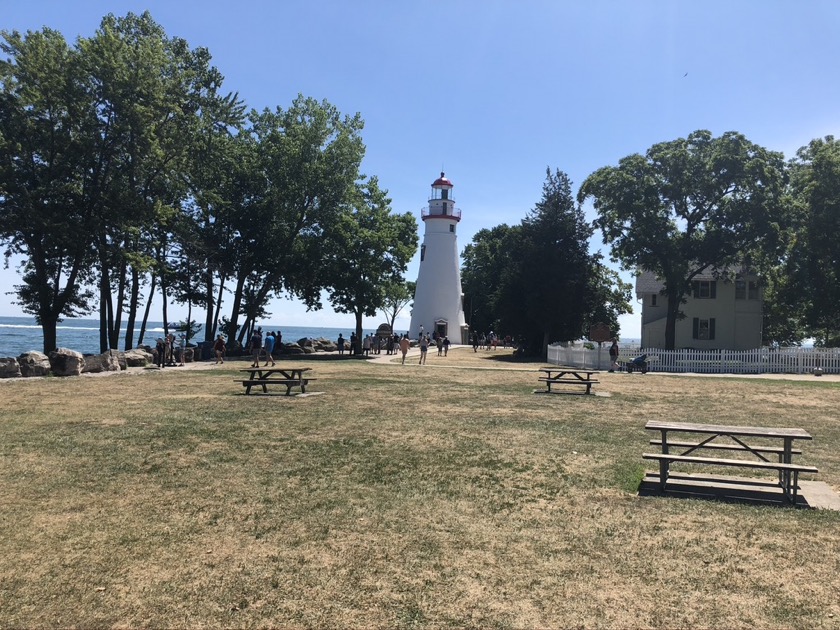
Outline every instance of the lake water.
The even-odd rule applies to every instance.
[[[21,353],[33,350],[43,351],[43,337],[41,327],[36,324],[34,318],[20,317],[0,317],[0,357],[18,357]],[[86,354],[99,353],[99,321],[94,319],[66,319],[57,327],[57,345]],[[351,330],[343,328],[284,326],[273,324],[261,324],[264,330],[281,331],[285,342],[290,342],[305,338],[324,338],[335,340],[341,332],[348,338]],[[144,345],[154,345],[156,338],[164,334],[163,323],[159,321],[149,321],[147,325]],[[125,328],[121,332],[119,348],[123,349]],[[134,331],[135,341],[139,332],[138,326]],[[203,332],[199,332],[199,340],[203,340]]]

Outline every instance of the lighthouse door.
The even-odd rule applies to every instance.
[[[444,337],[448,335],[448,325],[447,321],[443,320],[439,320],[435,322],[435,330],[438,337]]]

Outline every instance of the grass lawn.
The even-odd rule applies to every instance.
[[[356,360],[297,360],[313,368],[313,396],[243,396],[234,361],[208,370],[167,370],[94,378],[20,379],[0,382],[4,410],[0,427],[0,627],[479,627],[483,628],[612,627],[840,628],[840,513],[637,495],[650,435],[642,429],[648,419],[805,428],[815,439],[802,445],[802,462],[819,467],[818,479],[840,489],[840,383],[816,380],[798,381],[602,373],[596,390],[611,396],[535,396],[539,365],[498,360],[504,355],[457,348],[443,359],[430,352],[427,366],[376,365]]]

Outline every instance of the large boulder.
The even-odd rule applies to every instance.
[[[0,358],[0,378],[9,378],[20,377],[22,374],[18,362],[16,358],[6,357],[8,358]]]
[[[296,343],[289,343],[283,345],[283,351],[285,354],[296,355],[300,355],[305,353],[304,349]]]
[[[315,340],[315,347],[316,351],[330,352],[334,352],[338,349],[336,343],[328,339],[324,338],[320,338]]]
[[[44,353],[36,351],[29,351],[18,356],[17,360],[19,365],[22,376],[27,377],[39,377],[48,375],[50,371],[50,366],[49,357]]]
[[[81,373],[90,373],[115,372],[120,370],[119,357],[119,352],[112,350],[96,355],[85,355]]]
[[[125,361],[127,367],[145,367],[153,363],[154,359],[154,354],[143,348],[136,348],[127,351],[124,353]]]
[[[81,353],[65,348],[60,348],[50,353],[49,358],[52,373],[56,376],[75,376],[80,375],[84,366],[84,358]]]

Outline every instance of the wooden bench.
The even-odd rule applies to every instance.
[[[778,473],[778,484],[782,489],[785,499],[795,504],[798,490],[800,473],[818,473],[818,468],[792,463],[792,456],[801,454],[801,450],[792,447],[794,439],[811,440],[811,436],[801,428],[740,427],[735,426],[651,421],[646,424],[646,429],[660,431],[661,439],[649,442],[661,447],[662,453],[644,453],[642,458],[659,461],[659,471],[660,489],[665,490],[670,470],[671,463],[737,467],[772,470]],[[690,454],[699,449],[720,450],[752,454],[757,459],[732,459],[717,457],[701,457]],[[709,435],[705,440],[695,442],[668,440],[668,432]],[[782,447],[748,444],[743,438],[781,439]],[[778,462],[768,460],[765,455],[778,455]],[[733,443],[722,443],[714,441],[722,438],[731,439]],[[679,453],[670,452],[671,448],[686,449]]]
[[[538,380],[546,384],[546,388],[545,393],[551,393],[551,389],[552,385],[576,385],[585,387],[585,394],[590,394],[592,386],[601,382],[596,378],[592,378],[599,373],[594,371],[581,370],[573,368],[542,368],[539,370],[547,375],[538,378]]]

